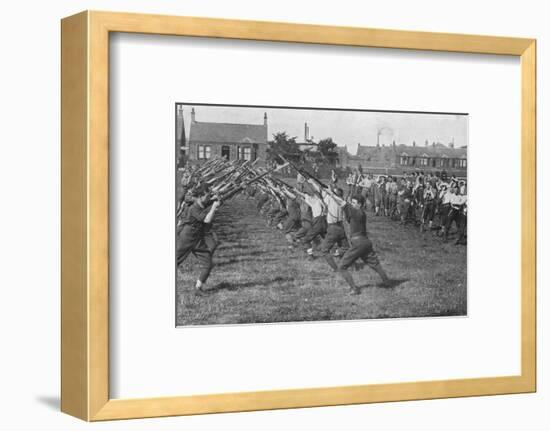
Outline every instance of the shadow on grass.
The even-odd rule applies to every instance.
[[[223,290],[234,291],[250,287],[255,287],[259,285],[263,287],[267,287],[275,284],[279,284],[284,282],[293,281],[295,278],[287,277],[283,277],[279,276],[274,278],[270,280],[253,280],[245,282],[238,283],[232,282],[222,282],[208,290],[204,292],[210,294]]]
[[[410,280],[411,279],[390,279],[388,283],[384,285],[380,283],[376,284],[367,284],[362,286],[358,286],[358,289],[361,291],[370,287],[377,287],[381,289],[392,289]]]
[[[280,258],[258,258],[258,254],[254,255],[239,255],[238,258],[232,258],[226,261],[216,263],[215,267],[222,267],[234,264],[238,264],[250,262],[258,263],[259,264],[269,262],[280,261]]]
[[[223,244],[223,243],[216,249],[219,251],[223,251],[227,250],[231,251],[242,250],[246,250],[249,252],[253,251],[251,252],[261,251],[261,249],[260,248],[256,248],[252,250],[250,249],[252,248],[250,244],[246,242],[240,242],[234,245],[230,244]]]

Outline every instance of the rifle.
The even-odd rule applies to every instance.
[[[270,169],[263,173],[256,176],[249,180],[245,181],[238,185],[233,183],[234,187],[225,194],[217,198],[222,202],[230,199],[237,194],[253,183],[258,181],[262,178],[287,166],[287,164],[283,164],[271,169]]]
[[[243,171],[241,172],[232,180],[215,188],[214,191],[216,193],[222,193],[229,189],[236,184],[238,184],[244,176],[246,176],[252,174],[252,175],[256,174],[255,172],[251,170],[248,166],[242,165],[242,167],[244,167]]]
[[[289,165],[306,179],[311,179],[317,183],[321,188],[327,189],[330,188],[326,185],[320,180],[305,170],[298,167],[293,163],[288,160],[282,155],[277,155],[287,164]]]
[[[295,187],[290,186],[290,185],[281,179],[276,177],[271,177],[271,181],[272,180],[276,183],[291,190],[295,189]]]
[[[217,178],[215,178],[208,184],[212,184],[216,182],[220,184],[226,179],[229,178],[237,171],[244,168],[248,162],[247,160],[246,162],[235,167],[229,170],[228,172]],[[214,191],[221,187],[218,185],[211,187]]]

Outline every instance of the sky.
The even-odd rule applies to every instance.
[[[286,131],[291,137],[296,136],[298,142],[302,142],[304,137],[304,122],[308,123],[310,137],[316,141],[330,137],[339,146],[346,146],[350,153],[355,154],[358,143],[365,146],[375,146],[378,138],[381,145],[390,145],[394,139],[397,144],[412,145],[414,140],[418,146],[423,145],[427,139],[429,143],[440,142],[447,145],[454,140],[455,147],[468,146],[468,115],[456,114],[408,113],[369,111],[350,111],[262,107],[241,107],[202,105],[184,105],[184,120],[187,137],[189,139],[189,126],[191,119],[191,107],[195,108],[195,117],[198,122],[215,122],[257,124],[263,124],[264,112],[268,115],[268,140],[276,133]]]

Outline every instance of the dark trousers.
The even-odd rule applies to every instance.
[[[199,279],[202,283],[206,282],[214,265],[212,260],[213,254],[217,246],[217,242],[214,236],[210,234],[206,234],[201,238],[194,238],[184,234],[180,235],[177,241],[177,267],[181,264],[193,253],[198,260],[201,268]]]
[[[302,219],[301,222],[301,226],[298,230],[295,235],[295,240],[300,240],[305,237],[311,228],[312,224],[311,220],[307,219]]]
[[[373,268],[378,267],[379,263],[377,254],[374,252],[372,242],[365,236],[355,236],[351,238],[351,246],[345,253],[340,262],[339,267],[341,269],[348,269],[357,259],[361,259],[369,266]]]
[[[435,204],[433,201],[429,201],[424,204],[424,206],[422,214],[422,223],[424,223],[432,221],[434,217],[435,209]]]
[[[447,221],[449,216],[450,210],[450,204],[441,204],[439,210],[440,214],[441,224],[442,228],[447,226]]]
[[[397,207],[397,195],[394,194],[390,194],[388,197],[388,205],[386,209],[388,211],[388,215],[392,216],[396,211]]]
[[[462,212],[459,216],[458,221],[458,237],[456,241],[458,243],[462,244],[466,244],[467,230],[467,215]]]
[[[301,226],[299,218],[292,217],[288,217],[283,226],[283,232],[286,234],[297,231],[300,227]]]
[[[346,236],[343,225],[340,221],[340,223],[336,223],[328,224],[327,229],[327,233],[321,245],[321,252],[323,256],[329,254],[334,245],[344,248],[348,248]]]
[[[355,193],[356,187],[356,185],[348,185],[348,191],[346,196],[346,200],[350,199]]]
[[[305,235],[302,240],[303,243],[306,248],[310,246],[311,242],[315,240],[318,236],[325,237],[327,229],[326,219],[323,215],[316,217],[312,221],[311,227]]]
[[[462,211],[458,209],[452,208],[449,209],[448,215],[446,219],[445,228],[445,237],[447,237],[450,230],[452,226],[453,221],[454,221],[458,229],[459,223],[459,221]]]

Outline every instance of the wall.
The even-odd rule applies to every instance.
[[[332,2],[282,0],[264,2],[211,0],[167,1],[124,0],[39,2],[22,0],[4,4],[1,18],[2,62],[0,86],[2,112],[0,174],[3,209],[0,213],[0,267],[2,343],[0,376],[3,429],[39,429],[79,430],[91,427],[58,412],[59,368],[59,285],[60,181],[59,145],[60,133],[59,104],[60,38],[59,19],[84,9],[111,10],[326,24],[416,30],[532,37],[538,38],[539,200],[539,390],[537,394],[338,407],[109,423],[90,425],[98,429],[119,430],[218,429],[362,429],[457,430],[480,429],[546,429],[550,420],[550,382],[545,365],[548,323],[544,311],[548,309],[550,296],[543,289],[548,273],[542,268],[548,249],[548,230],[542,226],[548,201],[542,192],[548,180],[541,167],[550,163],[545,147],[543,111],[549,96],[544,70],[550,56],[550,34],[545,3],[532,0],[509,2],[464,0],[450,8],[447,3],[434,0],[367,2],[348,0]]]

